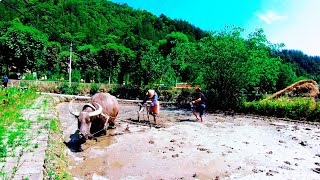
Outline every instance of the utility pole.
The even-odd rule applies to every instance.
[[[70,56],[69,69],[69,87],[71,87],[71,74],[72,70],[71,66],[72,58],[72,42],[71,40],[70,51]]]

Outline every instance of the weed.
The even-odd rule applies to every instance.
[[[50,122],[49,129],[53,131],[54,132],[59,132],[58,126],[57,123],[58,121],[56,119],[52,119]]]
[[[48,108],[47,101],[46,99],[43,101],[44,105],[43,103],[44,107],[43,105],[44,109],[45,112]]]
[[[1,108],[0,117],[0,160],[4,161],[7,156],[17,157],[16,150],[17,146],[22,146],[22,150],[29,145],[29,140],[26,136],[26,130],[31,127],[31,121],[21,119],[22,114],[19,110],[30,107],[32,106],[31,100],[35,99],[37,96],[36,92],[32,89],[28,90],[22,90],[15,88],[10,88],[6,89],[0,89],[0,101],[5,102],[2,104],[0,104]],[[5,172],[0,172],[0,179],[11,179],[7,177]],[[14,174],[17,170],[16,166],[10,174]]]
[[[57,176],[55,172],[54,171],[50,171],[49,170],[48,175],[51,179],[56,179]]]
[[[7,156],[7,147],[3,144],[1,144],[0,147],[0,158],[3,158]]]
[[[49,118],[43,117],[38,117],[37,120],[37,122],[41,122],[48,119]]]
[[[6,175],[7,176],[5,172],[1,171],[0,172],[0,179],[6,179]]]

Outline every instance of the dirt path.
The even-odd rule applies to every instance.
[[[70,152],[70,163],[69,167],[75,179],[196,179],[269,179],[319,179],[320,175],[311,169],[320,168],[320,130],[319,126],[286,122],[275,120],[241,116],[226,116],[214,114],[210,114],[205,117],[205,123],[194,122],[194,118],[189,111],[165,108],[161,112],[161,128],[150,127],[148,124],[132,122],[132,119],[137,119],[137,106],[122,105],[116,130],[108,130],[108,136],[99,137],[97,141],[91,140],[82,145],[83,152]],[[60,113],[60,118],[64,133],[65,142],[70,141],[70,135],[76,131],[78,121],[68,112],[67,103],[60,103],[57,108]]]

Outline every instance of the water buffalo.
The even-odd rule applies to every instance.
[[[70,102],[69,107],[69,111],[78,118],[78,128],[80,131],[80,136],[87,138],[93,134],[100,133],[98,132],[105,131],[108,127],[113,127],[115,124],[115,120],[119,112],[119,104],[116,98],[108,93],[97,93],[91,98],[90,102],[84,105],[81,112],[76,112],[72,110],[72,102]]]

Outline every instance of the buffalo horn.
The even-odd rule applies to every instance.
[[[89,115],[90,117],[99,115],[100,113],[101,115],[102,109],[102,108],[100,104],[96,103],[94,103],[98,105],[98,109],[93,112],[90,112]]]
[[[72,107],[72,102],[73,104],[74,99],[72,99],[69,104],[69,108],[68,108],[71,114],[73,114],[75,116],[79,116],[80,112],[74,111]]]

